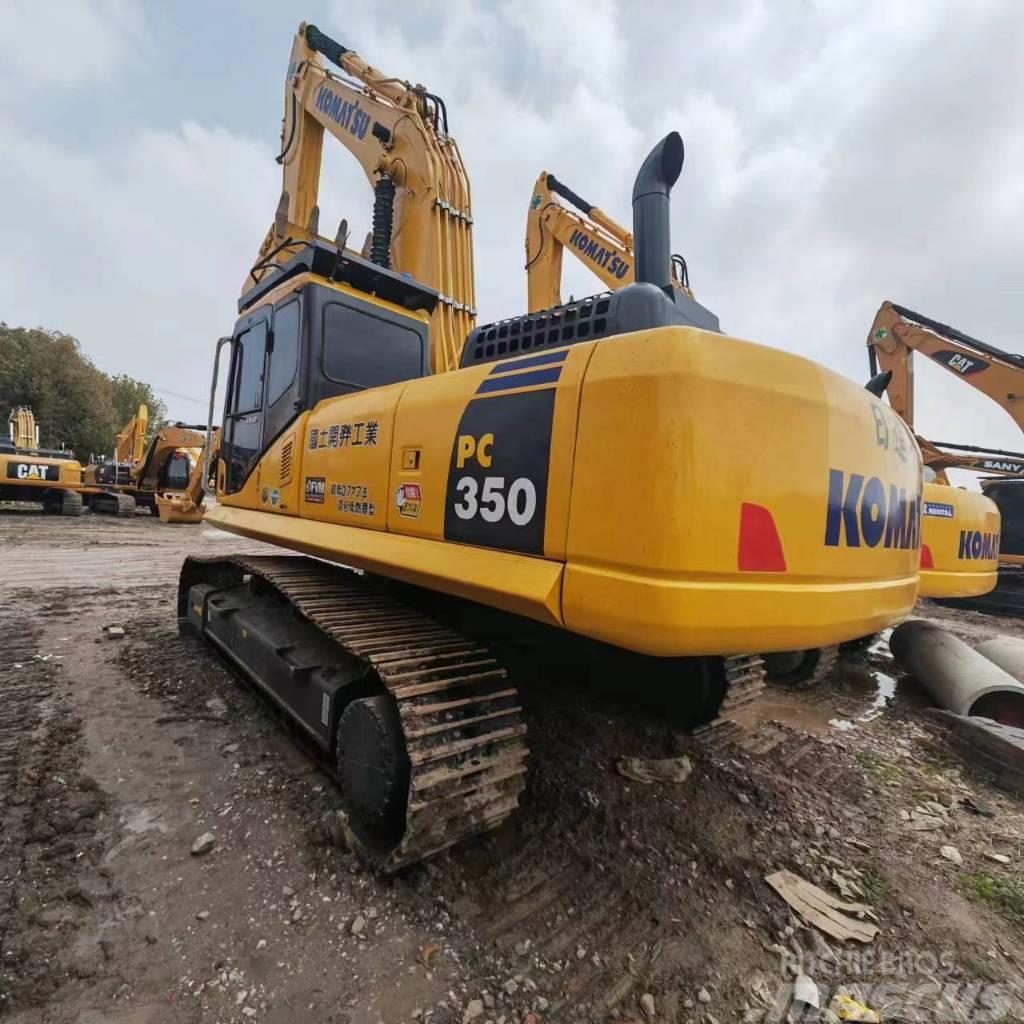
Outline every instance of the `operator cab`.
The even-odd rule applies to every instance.
[[[158,479],[158,488],[168,490],[184,490],[188,487],[193,468],[193,460],[187,451],[181,450],[175,450],[165,462]]]
[[[324,399],[427,375],[430,367],[428,324],[420,317],[407,316],[352,294],[354,289],[412,311],[432,312],[438,301],[438,294],[406,277],[319,241],[308,245],[242,296],[231,345],[232,353],[226,398],[221,455],[227,469],[223,488],[228,494],[240,490],[261,455],[301,412],[311,408]],[[275,302],[266,301],[269,294],[294,277],[296,287]],[[342,290],[333,283],[351,286]]]

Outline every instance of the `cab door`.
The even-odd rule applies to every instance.
[[[221,456],[225,464],[225,493],[234,493],[240,490],[257,462],[262,448],[263,418],[263,401],[267,344],[269,335],[269,309],[252,314],[240,323],[233,343],[232,366],[225,403],[225,413]]]

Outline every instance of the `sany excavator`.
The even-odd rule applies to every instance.
[[[304,23],[295,38],[286,80],[281,213],[240,296],[235,330],[218,344],[210,409],[222,351],[230,352],[222,434],[216,460],[217,505],[206,516],[217,527],[300,554],[187,559],[179,583],[179,614],[279,705],[333,766],[353,847],[380,869],[392,871],[498,825],[515,810],[524,785],[528,741],[517,690],[488,643],[502,637],[522,647],[538,639],[593,656],[625,686],[687,695],[701,721],[718,722],[762,687],[762,652],[834,644],[884,628],[911,610],[918,590],[921,466],[918,448],[903,422],[864,389],[807,359],[707,330],[702,310],[670,280],[669,195],[683,164],[683,140],[672,132],[646,156],[633,187],[636,282],[595,298],[474,328],[470,190],[438,96],[372,68],[353,52]],[[375,193],[371,259],[317,235],[316,190],[325,130],[359,157]]]
[[[914,430],[914,392],[913,355],[918,351],[993,400],[1024,430],[1024,356],[1004,351],[938,321],[891,302],[885,302],[879,307],[867,339],[869,362],[873,373],[880,370],[892,374],[887,389],[890,405]],[[974,604],[989,611],[1024,612],[1024,582],[1020,567],[1024,565],[1024,480],[994,479],[982,481],[983,492],[997,504],[1001,520],[998,556],[1000,568],[997,587],[990,597]],[[978,469],[996,477],[1014,478],[1017,454],[931,442],[918,438],[926,465],[942,476],[950,468]],[[947,450],[960,447],[975,454],[958,456]]]
[[[132,517],[137,507],[157,513],[162,521],[168,523],[199,523],[205,514],[204,450],[207,442],[206,426],[167,422],[159,425],[147,442],[148,408],[143,403],[136,414],[117,435],[113,460],[86,466],[87,499],[93,511]]]
[[[607,289],[616,289],[634,282],[635,276],[634,266],[633,235],[602,210],[585,200],[551,174],[542,171],[534,186],[528,210],[525,244],[529,312],[536,312],[562,304],[561,289],[563,253],[566,248],[597,276]],[[670,285],[696,302],[690,289],[687,263],[680,254],[671,254]],[[707,309],[707,329],[719,331],[718,318]],[[555,197],[560,197],[573,205],[575,210],[568,209]]]
[[[31,409],[19,406],[12,410],[8,418],[9,438],[0,438],[0,501],[15,501],[40,503],[46,513],[77,517],[82,514],[82,466],[70,453],[40,448],[39,429]]]
[[[601,211],[546,173],[542,173],[535,185],[528,214],[526,236],[528,288],[531,307],[559,296],[563,249],[567,249],[607,285],[611,285],[617,273],[631,280],[634,257],[632,235]],[[960,598],[986,593],[996,586],[996,563],[992,548],[993,535],[998,540],[999,525],[998,512],[992,502],[980,495],[935,493],[936,485],[924,483],[921,555],[921,597]],[[839,644],[826,647],[765,655],[765,666],[771,680],[802,688],[814,686],[826,677],[841,653]],[[673,254],[670,269],[673,286],[691,297],[683,258]],[[964,558],[957,536],[985,538],[984,551],[974,560],[970,543]],[[574,204],[579,213],[568,210],[554,199],[554,193]],[[925,460],[933,449],[918,437]]]

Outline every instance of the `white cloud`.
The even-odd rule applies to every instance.
[[[101,154],[82,154],[0,122],[8,157],[0,167],[0,194],[21,193],[17,209],[7,211],[23,244],[0,252],[0,309],[8,322],[51,327],[76,335],[95,362],[107,372],[124,372],[175,392],[205,398],[213,341],[230,328],[242,279],[271,220],[279,189],[272,145],[187,121],[171,132],[144,131]],[[174,415],[195,419],[201,405],[170,401]]]
[[[384,18],[375,0],[330,3],[318,26],[389,74],[424,83],[445,97],[473,186],[478,307],[487,319],[524,310],[523,233],[532,182],[545,168],[628,226],[631,178],[648,148],[670,128],[683,133],[688,156],[673,204],[674,247],[687,256],[696,293],[733,333],[811,356],[860,380],[868,375],[864,339],[878,303],[890,298],[1007,348],[1020,347],[1024,254],[1024,125],[1016,108],[1024,89],[1024,7],[1007,0],[974,3],[843,0],[786,5],[734,0],[681,13],[673,0],[656,0],[642,9],[614,0],[511,0],[507,3],[408,4]],[[42,14],[46,7],[16,2],[14,29],[0,41],[0,65],[8,64],[6,159],[0,166],[0,195],[15,196],[7,230],[21,241],[0,255],[0,316],[10,321],[48,324],[77,334],[107,369],[125,369],[179,392],[204,393],[211,339],[229,327],[240,280],[274,212],[281,179],[274,161],[281,110],[270,103],[259,138],[207,122],[206,107],[146,127],[126,115],[121,137],[55,142],[35,122],[55,94],[38,84],[110,85],[131,66],[132,50],[150,45],[135,4],[77,0],[59,18]],[[1019,432],[997,408],[930,365],[918,371],[921,431],[968,442],[1024,448]],[[345,215],[358,245],[370,222],[371,193],[357,165],[339,145],[327,146],[321,194],[321,226],[328,235]],[[279,38],[256,33],[246,44],[247,75],[276,75],[290,46],[291,19]],[[599,287],[582,266],[568,258],[563,292],[583,295]],[[46,35],[46,67],[24,40]],[[222,112],[239,97],[210,94]]]
[[[112,78],[134,48],[147,47],[140,3],[136,0],[62,0],[57,4],[30,0],[6,0],[2,10],[3,28],[0,38],[0,79],[9,78],[22,86],[43,84],[65,87]]]

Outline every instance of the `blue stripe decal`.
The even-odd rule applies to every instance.
[[[488,372],[492,375],[508,371],[526,370],[536,366],[563,362],[568,354],[569,348],[542,354],[537,356],[524,358],[512,361],[508,361],[497,364]]]
[[[559,378],[562,367],[558,366],[519,374],[515,374],[499,377],[489,377],[483,380],[475,394],[483,394],[492,392],[543,384],[555,383]]]

